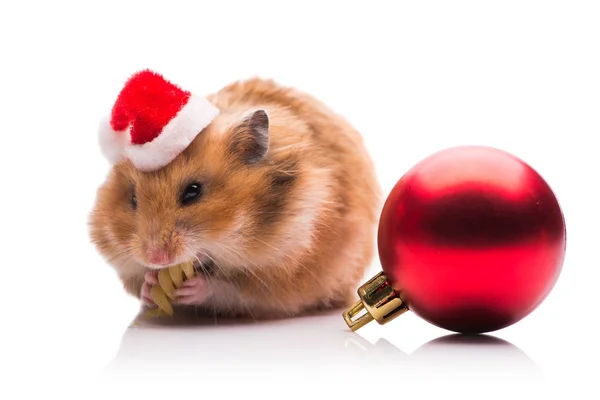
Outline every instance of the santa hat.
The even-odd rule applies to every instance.
[[[187,148],[194,139],[218,114],[219,110],[206,99],[181,88],[164,79],[161,75],[149,70],[143,70],[131,76],[122,89],[113,106],[111,114],[102,121],[100,132],[100,147],[105,157],[113,164],[125,158],[130,160],[136,168],[145,171],[157,170],[165,166]]]

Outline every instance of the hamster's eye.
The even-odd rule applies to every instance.
[[[192,203],[199,199],[199,198],[202,193],[202,186],[197,183],[192,183],[186,187],[182,194],[181,201],[183,205],[187,205]]]
[[[131,190],[131,204],[133,209],[136,210],[137,208],[137,200],[135,190],[133,187]]]

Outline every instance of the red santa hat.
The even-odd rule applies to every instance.
[[[218,115],[219,110],[206,99],[183,89],[164,79],[161,75],[149,70],[143,70],[130,77],[119,94],[110,114],[102,123],[100,131],[100,146],[105,157],[113,164],[125,158],[130,160],[139,170],[148,171],[160,169],[169,163],[190,145],[194,138]]]

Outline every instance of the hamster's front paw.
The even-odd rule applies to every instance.
[[[141,298],[143,303],[147,306],[153,308],[157,307],[157,306],[150,296],[150,290],[153,286],[158,285],[158,271],[150,271],[145,273],[144,280],[141,291]]]
[[[207,283],[204,277],[198,275],[183,282],[179,288],[174,293],[177,299],[176,303],[186,305],[201,305],[207,297],[208,293],[207,287]]]

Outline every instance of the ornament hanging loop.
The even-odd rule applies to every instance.
[[[388,281],[383,272],[381,272],[359,287],[357,292],[360,299],[343,313],[344,320],[352,331],[356,331],[368,323],[374,320],[381,325],[385,324],[394,319],[409,309]],[[363,315],[353,320],[363,309],[367,312]]]

